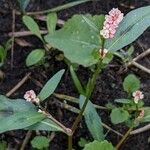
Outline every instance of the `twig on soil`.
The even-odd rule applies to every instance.
[[[149,74],[150,74],[150,69],[147,68],[143,66],[136,62],[137,60],[141,59],[146,56],[150,54],[150,49],[149,49],[145,51],[133,59],[132,61],[128,62],[127,67],[129,67],[133,65],[134,66]]]
[[[71,105],[60,102],[59,103],[61,107],[66,109],[74,113],[78,113],[81,111],[75,107],[71,106]],[[110,131],[111,131],[120,136],[123,137],[123,135],[117,131],[113,129],[106,124],[102,122],[102,126]]]
[[[150,49],[149,49],[145,51],[133,59],[133,61],[136,61],[143,58],[144,57],[150,54]]]
[[[136,129],[131,132],[130,131],[130,135],[133,135],[138,134],[144,132],[148,130],[150,130],[150,124],[149,124],[147,125],[146,125],[143,127]]]
[[[91,1],[92,0],[80,0],[78,1],[72,2],[59,6],[57,6],[57,7],[46,10],[34,12],[26,12],[26,15],[34,15],[45,14],[53,12],[56,12],[67,9],[80,4]],[[17,15],[21,15],[23,13],[19,12],[16,12]]]
[[[35,16],[34,18],[41,21],[46,21],[46,16],[42,15],[44,16],[39,15],[41,16]],[[61,19],[58,19],[57,22],[58,25],[64,25],[65,21]]]
[[[131,65],[133,65],[138,68],[147,73],[150,74],[150,69],[147,68],[143,66],[138,63],[133,61],[132,63],[131,61]]]
[[[6,96],[9,97],[11,95],[17,90],[28,80],[30,75],[32,74],[30,73],[26,74],[28,75],[24,75],[26,76],[22,78],[22,80],[17,83],[10,91],[6,93]]]
[[[21,31],[19,32],[14,32],[14,37],[19,37],[28,36],[35,35],[30,31]],[[40,33],[43,34],[47,34],[49,32],[46,30],[40,30]],[[11,37],[13,33],[11,32],[7,34],[9,35],[7,36],[10,36]]]
[[[15,25],[15,11],[13,8],[12,13],[12,40],[11,53],[11,70],[13,68],[14,56],[14,39]]]
[[[21,146],[20,150],[24,150],[26,146],[29,141],[30,138],[32,134],[32,132],[33,131],[29,130],[26,135],[24,140]]]

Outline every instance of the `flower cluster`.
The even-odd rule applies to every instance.
[[[27,90],[24,96],[24,99],[26,99],[26,101],[33,102],[33,103],[37,103],[38,105],[39,101],[39,98],[38,98],[33,90],[29,90],[28,92]]]
[[[107,39],[108,38],[113,38],[116,32],[116,29],[121,21],[122,21],[123,17],[123,13],[121,13],[121,11],[117,8],[113,8],[109,13],[109,15],[105,15],[105,19],[103,28],[100,32],[100,33],[103,37]]]
[[[136,104],[140,101],[138,100],[142,100],[144,97],[143,93],[141,91],[137,90],[138,91],[133,92],[133,94],[132,94],[134,98],[134,101]]]

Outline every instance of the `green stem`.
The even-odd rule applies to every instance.
[[[77,127],[79,122],[80,122],[84,111],[88,102],[93,90],[96,83],[97,76],[99,75],[100,71],[100,61],[97,65],[97,68],[93,75],[93,76],[90,83],[90,89],[89,89],[87,94],[86,97],[85,101],[78,116],[77,117],[71,129],[72,129],[73,134],[74,132],[75,131]]]
[[[68,150],[72,150],[72,144],[73,146],[72,141],[72,135],[70,136],[68,136]]]
[[[116,150],[120,150],[119,149],[121,146],[125,141],[130,134],[130,133],[133,129],[133,127],[132,125],[122,138],[116,146]]]

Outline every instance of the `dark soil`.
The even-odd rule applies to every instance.
[[[76,90],[70,77],[70,75],[66,65],[64,62],[55,60],[54,55],[56,54],[52,54],[51,59],[47,60],[49,67],[42,66],[33,68],[27,68],[25,65],[25,59],[31,50],[35,48],[39,48],[43,47],[41,43],[35,36],[23,38],[31,43],[34,47],[21,47],[15,44],[14,53],[14,66],[11,70],[10,63],[10,59],[11,55],[9,50],[8,55],[5,64],[1,69],[5,74],[5,78],[0,82],[0,94],[5,94],[17,84],[28,72],[32,72],[32,78],[33,78],[39,81],[43,84],[55,73],[60,69],[65,68],[66,72],[62,80],[60,85],[57,89],[57,93],[62,93],[73,96],[78,96],[78,92]],[[126,95],[122,89],[122,81],[126,75],[132,72],[138,76],[141,80],[141,89],[144,93],[145,97],[145,103],[150,106],[150,76],[144,72],[141,71],[133,67],[125,71],[119,71],[123,67],[119,60],[115,59],[111,64],[116,66],[114,67],[108,66],[97,79],[97,83],[91,99],[95,103],[103,106],[109,102],[111,102],[116,98],[121,98]],[[114,7],[118,7],[122,12],[126,13],[136,8],[144,6],[150,5],[150,0],[141,0],[143,1],[135,0],[113,0],[104,0],[106,1],[101,0],[97,2],[89,2],[58,13],[59,18],[66,20],[75,14],[81,14],[87,13],[96,14],[107,13],[110,9]],[[0,44],[4,44],[8,40],[7,33],[11,32],[12,20],[12,8],[18,9],[17,2],[14,0],[0,0]],[[60,107],[58,101],[52,96],[49,102],[48,106],[48,110],[61,122],[70,128],[76,116],[77,115],[73,113]],[[148,143],[148,139],[150,136],[150,130],[141,134],[130,137],[126,142],[121,149],[124,150],[149,150],[150,146]],[[21,143],[24,139],[26,131],[19,130],[5,133],[0,136],[0,139],[8,142],[10,149],[18,149]],[[63,4],[67,2],[67,0],[32,0],[27,10],[28,11],[32,11],[43,10],[57,6]],[[149,40],[150,32],[149,28],[137,41],[133,43],[136,49],[134,55],[136,56],[142,52],[150,47],[150,42]],[[67,150],[67,137],[63,134],[57,132],[55,137],[50,144],[50,150]],[[78,142],[81,136],[82,137],[92,141],[92,138],[87,129],[83,120],[74,137],[74,149],[78,150],[82,149],[78,146]],[[41,89],[35,85],[31,80],[28,80],[21,88],[10,97],[22,97],[26,90],[33,89],[38,92]],[[127,128],[121,125],[117,126],[113,126],[110,121],[109,113],[105,111],[98,111],[101,117],[103,122],[122,133],[126,132]],[[88,71],[81,66],[78,73],[83,82],[87,82]],[[106,138],[110,141],[115,145],[120,139],[115,133],[109,132]],[[24,30],[24,26],[21,21],[21,16],[16,16],[16,31]],[[148,68],[150,65],[150,58],[146,57],[140,63]],[[32,149],[30,143],[28,143],[26,150]],[[44,23],[38,22],[44,27],[45,25]],[[35,132],[33,136],[34,138]]]

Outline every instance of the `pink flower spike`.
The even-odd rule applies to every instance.
[[[28,90],[30,91],[26,91],[26,93],[24,95],[24,99],[26,99],[26,101],[33,102],[37,103],[38,104],[40,100],[39,99],[36,95],[34,91],[32,90]]]
[[[134,98],[134,101],[136,104],[140,101],[138,100],[142,100],[144,97],[143,93],[141,91],[137,90],[138,91],[133,92],[133,94],[132,94]]]
[[[109,13],[109,15],[105,15],[105,19],[103,28],[100,32],[100,36],[101,34],[105,39],[112,38],[113,38],[116,32],[116,29],[121,21],[122,21],[123,17],[123,13],[121,13],[121,11],[117,8],[113,8]]]

